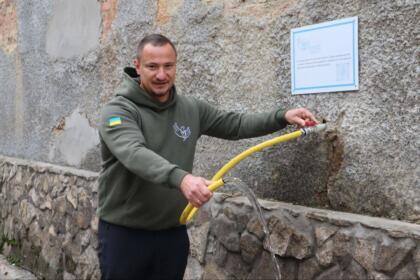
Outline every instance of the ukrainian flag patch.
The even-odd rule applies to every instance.
[[[108,121],[108,125],[111,127],[118,125],[119,125],[123,122],[122,121],[120,117],[111,117]]]

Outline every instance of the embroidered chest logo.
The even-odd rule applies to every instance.
[[[173,125],[174,131],[177,136],[183,139],[184,142],[190,137],[191,133],[190,127],[180,126],[175,122]]]

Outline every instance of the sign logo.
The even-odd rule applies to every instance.
[[[174,131],[177,136],[183,139],[184,142],[190,137],[191,133],[190,127],[180,126],[175,122],[173,125]]]

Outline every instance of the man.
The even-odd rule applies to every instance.
[[[296,109],[285,112],[278,110],[269,113],[253,114],[242,114],[221,111],[200,100],[178,95],[174,86],[177,54],[174,46],[170,40],[161,35],[154,34],[143,38],[138,47],[138,56],[134,62],[135,68],[125,68],[124,79],[115,96],[102,110],[100,128],[101,147],[103,167],[99,177],[99,195],[98,214],[100,218],[99,229],[99,255],[102,275],[103,279],[182,279],[186,266],[189,249],[189,242],[185,226],[180,225],[178,220],[185,206],[190,202],[196,207],[200,207],[210,199],[212,194],[207,188],[211,181],[191,174],[196,143],[202,134],[228,139],[239,139],[259,136],[274,132],[290,124],[304,126],[306,120],[316,121],[313,115],[306,109]]]

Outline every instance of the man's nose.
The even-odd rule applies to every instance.
[[[166,74],[163,68],[164,67],[160,67],[157,74],[156,73],[156,78],[160,80],[162,80],[166,78]]]

